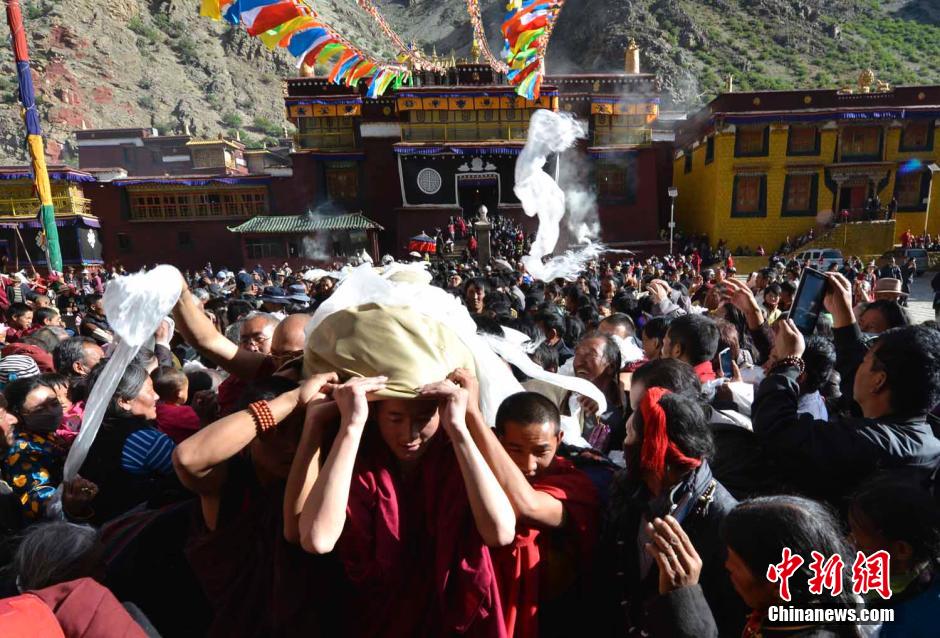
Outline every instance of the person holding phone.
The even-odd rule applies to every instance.
[[[825,422],[797,412],[801,377],[805,376],[804,337],[790,318],[780,322],[774,349],[775,359],[756,393],[752,411],[753,428],[780,473],[781,483],[808,495],[838,504],[877,469],[890,471],[905,468],[926,472],[940,463],[940,443],[926,421],[927,414],[940,400],[940,331],[924,326],[911,326],[889,330],[867,345],[851,309],[851,284],[839,273],[826,273],[828,281],[824,302],[833,319],[838,370],[851,390],[851,397],[862,416],[838,417]]]

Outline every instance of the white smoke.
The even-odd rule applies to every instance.
[[[303,256],[310,261],[318,263],[323,263],[332,261],[332,257],[329,244],[328,235],[324,233],[317,233],[303,238]]]
[[[303,257],[315,263],[328,264],[333,261],[332,247],[330,233],[326,232],[314,233],[303,238],[302,245]],[[307,216],[312,219],[319,219],[344,212],[331,202],[326,202],[312,210],[308,210]]]
[[[560,158],[559,184],[566,195],[567,213],[564,224],[568,237],[568,244],[584,244],[598,239],[600,231],[596,194],[594,190],[587,187],[591,178],[591,166],[581,158],[578,152],[569,152]]]
[[[527,271],[536,279],[547,281],[557,278],[574,280],[588,262],[596,258],[605,251],[604,245],[594,242],[599,232],[595,194],[582,187],[583,179],[578,164],[571,162],[562,163],[560,168],[565,177],[562,181],[564,189],[543,169],[551,153],[559,155],[587,133],[585,125],[569,114],[537,109],[531,118],[525,147],[516,162],[514,191],[528,216],[538,216],[539,226],[529,254],[522,259]],[[577,244],[584,244],[542,263],[558,246],[563,220],[568,231]]]

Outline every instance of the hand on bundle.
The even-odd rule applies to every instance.
[[[447,378],[468,392],[467,412],[470,414],[481,414],[480,393],[479,382],[472,372],[464,368],[458,368],[451,373]]]
[[[852,297],[852,285],[842,274],[835,272],[824,273],[829,281],[824,299],[824,307],[833,315],[833,328],[839,328],[848,326],[856,322],[853,312]]]
[[[319,401],[327,398],[330,393],[336,388],[339,382],[339,376],[334,372],[315,374],[308,379],[304,380],[298,389],[298,408],[306,408],[311,401]]]
[[[170,331],[170,322],[164,318],[160,322],[154,335],[155,344],[168,345],[173,335]]]
[[[427,385],[417,390],[420,398],[433,399],[439,401],[439,415],[441,425],[450,436],[466,429],[466,418],[470,394],[466,389],[449,379]]]
[[[333,387],[331,395],[337,406],[341,417],[341,427],[352,428],[363,428],[368,418],[369,408],[367,398],[368,394],[385,389],[388,377],[381,376],[379,377],[355,377],[340,385]]]
[[[646,551],[655,559],[659,570],[659,590],[661,595],[698,583],[702,567],[702,561],[691,541],[677,520],[670,515],[664,518],[655,518],[651,523],[647,523],[647,531],[653,540],[645,545]]]

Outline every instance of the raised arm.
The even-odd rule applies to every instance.
[[[562,502],[547,493],[534,489],[507,453],[491,428],[487,425],[479,408],[477,381],[468,370],[458,369],[448,377],[467,391],[469,395],[467,411],[467,425],[472,438],[510,502],[517,516],[526,521],[543,527],[556,528],[562,527],[566,520],[565,510]]]
[[[182,293],[173,311],[176,327],[186,342],[207,358],[230,373],[242,379],[253,379],[264,360],[264,354],[246,351],[230,341],[217,330],[190,292],[181,278]]]
[[[312,490],[320,471],[321,455],[325,425],[336,420],[339,416],[338,408],[334,402],[308,404],[304,427],[300,442],[292,463],[284,497],[283,509],[284,521],[284,534],[287,541],[294,544],[300,544],[300,518],[304,505]]]
[[[304,502],[300,517],[300,544],[308,553],[325,554],[333,550],[341,535],[346,521],[346,513],[354,465],[368,415],[367,393],[380,391],[385,387],[386,377],[355,378],[334,389],[332,394],[341,415],[339,430],[322,469],[318,474],[308,498]],[[311,457],[308,466],[317,462],[316,457]]]
[[[840,385],[842,393],[842,406],[850,410],[853,405],[853,389],[855,375],[865,356],[867,350],[853,310],[851,288],[850,282],[840,273],[825,273],[829,280],[824,302],[826,309],[833,315],[834,343],[836,347],[836,369],[841,378]]]
[[[232,414],[216,421],[195,433],[177,446],[173,455],[173,463],[181,482],[190,489],[200,494],[213,492],[217,483],[215,476],[223,462],[231,458],[251,442],[257,434],[256,425],[250,411],[246,409]],[[312,400],[323,397],[320,390],[337,379],[334,373],[313,376],[296,389],[286,392],[267,402],[275,421],[279,424],[298,408],[303,408]]]
[[[516,522],[512,505],[471,436],[467,426],[467,408],[469,393],[452,381],[446,380],[420,388],[421,396],[438,399],[440,403],[440,415],[441,425],[450,437],[461,471],[477,529],[486,544],[495,547],[508,545],[514,539]]]
[[[729,279],[724,282],[729,292],[728,301],[734,306],[741,311],[745,318],[748,330],[758,354],[757,364],[765,362],[770,356],[774,340],[774,334],[767,322],[764,313],[753,292],[748,286],[734,279]]]

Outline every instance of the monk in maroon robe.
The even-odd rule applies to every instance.
[[[599,498],[593,483],[569,461],[555,455],[562,438],[559,413],[553,402],[539,394],[524,392],[507,397],[497,412],[495,435],[477,412],[468,417],[470,431],[513,506],[518,520],[514,544],[492,551],[507,630],[510,635],[521,638],[534,638],[539,635],[539,606],[566,599],[588,567],[596,538],[599,510]],[[465,371],[457,371],[451,378],[474,392],[475,380]]]
[[[512,542],[515,522],[510,505],[466,429],[467,393],[449,380],[423,387],[416,399],[383,398],[387,379],[356,377],[331,391],[341,423],[321,469],[313,458],[305,473],[311,484],[300,518],[300,543],[315,555],[337,551],[355,591],[349,608],[354,610],[346,635],[391,638],[458,635],[500,638],[507,636],[490,548]],[[367,402],[366,394],[381,400]]]

